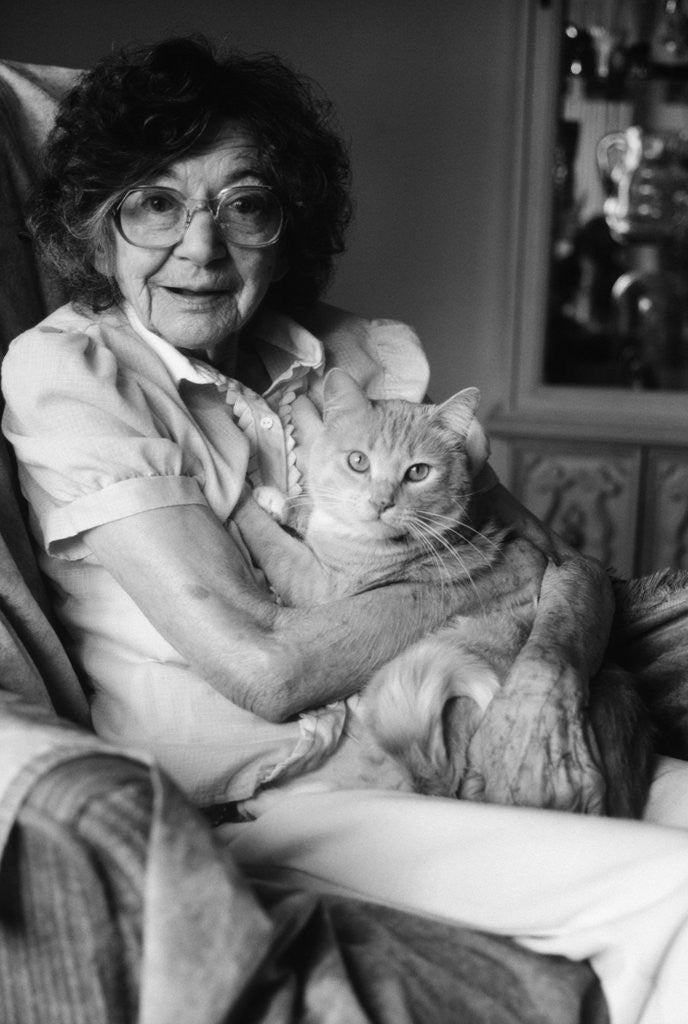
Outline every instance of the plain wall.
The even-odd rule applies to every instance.
[[[334,102],[353,156],[356,215],[349,244],[329,300],[366,315],[399,318],[412,324],[421,335],[432,361],[431,395],[438,400],[471,383],[483,390],[483,413],[504,395],[507,385],[507,302],[511,177],[516,83],[523,70],[516,65],[515,42],[526,5],[512,0],[264,0],[52,0],[47,4],[14,0],[3,13],[0,58],[83,68],[120,43],[152,41],[177,32],[198,31],[243,50],[274,50],[321,84]]]

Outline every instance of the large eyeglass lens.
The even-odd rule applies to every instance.
[[[146,187],[131,190],[125,197],[120,205],[118,212],[122,233],[134,245],[160,247],[175,244],[183,234],[187,216],[185,202],[181,196],[170,190]]]
[[[223,194],[219,198],[216,216],[218,225],[227,239],[241,245],[254,246],[266,245],[276,240],[282,227],[282,207],[276,196],[267,188],[247,188],[233,189]]]
[[[145,186],[128,192],[117,209],[116,215],[122,234],[132,244],[143,247],[162,248],[175,245],[182,238],[187,226],[187,210],[192,213],[197,209],[212,207],[216,203],[189,202],[175,190]],[[281,203],[272,191],[262,185],[227,189],[217,197],[215,219],[226,240],[249,247],[259,247],[271,244],[279,237],[283,220]]]

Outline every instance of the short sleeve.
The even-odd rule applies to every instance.
[[[2,366],[5,407],[2,430],[16,451],[21,483],[46,550],[61,557],[80,558],[89,552],[78,536],[89,528],[152,508],[183,504],[205,504],[199,469],[165,428],[155,404],[134,375],[123,370],[102,340],[78,331],[59,331],[47,326],[31,330],[11,344]]]
[[[324,348],[326,368],[339,367],[349,373],[366,391],[371,398],[399,398],[411,401],[421,401],[425,398],[429,381],[429,365],[417,333],[409,326],[396,320],[384,319],[368,320],[321,302],[309,318],[308,327],[320,340]],[[316,387],[314,391],[316,399],[320,401],[320,388]]]
[[[407,325],[393,320],[377,319],[369,322],[367,331],[369,350],[380,367],[380,371],[369,387],[367,392],[374,398],[400,398],[412,401],[423,401],[427,393],[430,374],[428,361],[416,332]]]

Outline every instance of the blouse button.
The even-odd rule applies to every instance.
[[[273,418],[269,416],[263,416],[260,421],[261,428],[268,430],[272,428],[273,424]]]

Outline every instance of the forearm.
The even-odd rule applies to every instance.
[[[444,623],[451,608],[440,601],[426,601],[423,591],[414,584],[398,583],[376,590],[340,599],[323,606],[304,609],[279,607],[272,635],[279,650],[291,652],[291,670],[275,697],[274,717],[287,717],[297,711],[349,695],[363,687],[377,668],[391,659],[408,645]],[[298,636],[298,647],[294,649],[294,636]]]
[[[540,662],[543,670],[537,676],[555,679],[558,669],[572,668],[586,678],[590,678],[600,667],[608,641],[614,608],[613,592],[608,574],[599,563],[580,554],[552,533],[509,492],[494,476],[487,477],[488,465],[478,479],[479,486],[476,498],[479,515],[494,519],[502,526],[512,526],[516,536],[526,539],[546,555],[549,560],[542,582],[535,620],[521,660],[528,658],[532,663]]]
[[[159,617],[155,625],[219,692],[237,704],[269,720],[282,721],[302,711],[343,698],[361,689],[376,669],[418,638],[440,626],[446,619],[452,603],[424,600],[425,595],[414,584],[396,584],[377,590],[344,598],[326,605],[295,609],[270,604],[268,614],[255,606],[242,622],[221,596],[215,595],[198,606],[193,596],[186,601],[183,616],[171,615],[165,622]]]
[[[593,750],[585,712],[589,680],[598,669],[606,647],[613,608],[611,583],[600,565],[560,547],[561,564],[549,564],[543,578],[535,620],[529,638],[517,657],[502,689],[493,700],[469,747],[470,772],[462,795],[468,798],[602,814],[604,804],[604,782]]]
[[[574,668],[582,680],[589,680],[599,669],[608,643],[614,608],[614,600],[611,582],[607,573],[599,563],[560,546],[560,564],[549,563],[542,581],[539,601],[532,629],[524,653],[531,661],[540,660],[544,665]]]
[[[443,625],[451,615],[478,616],[510,599],[519,604],[531,590],[533,574],[542,563],[541,554],[527,542],[515,541],[510,545],[509,558],[494,566],[478,579],[468,577],[461,583],[450,586],[439,585],[435,579],[426,583],[399,582],[331,602],[319,607],[297,608],[277,607],[269,638],[283,652],[280,671],[281,685],[272,694],[273,705],[261,712],[271,717],[285,717],[297,711],[347,695],[360,689],[376,669],[412,643]]]
[[[376,667],[424,632],[439,625],[456,606],[457,596],[447,587],[439,598],[411,584],[400,584],[323,606],[300,610],[278,606],[255,584],[235,545],[208,509],[198,505],[172,509],[157,509],[90,530],[85,539],[96,556],[126,590],[150,622],[209,683],[230,700],[268,719],[280,721],[298,712],[342,697],[360,688]],[[475,603],[471,594],[462,600]]]
[[[324,605],[298,609],[276,605],[255,583],[234,542],[208,509],[200,505],[151,510],[89,531],[84,537],[99,561],[127,591],[151,623],[208,682],[230,700],[270,720],[279,721],[310,707],[315,707],[350,694],[363,686],[375,669],[419,637],[441,625],[451,613],[475,614],[511,592],[516,600],[520,587],[531,585],[534,549],[525,542],[512,544],[509,559],[489,570],[478,587],[474,578],[461,585],[398,583]]]

